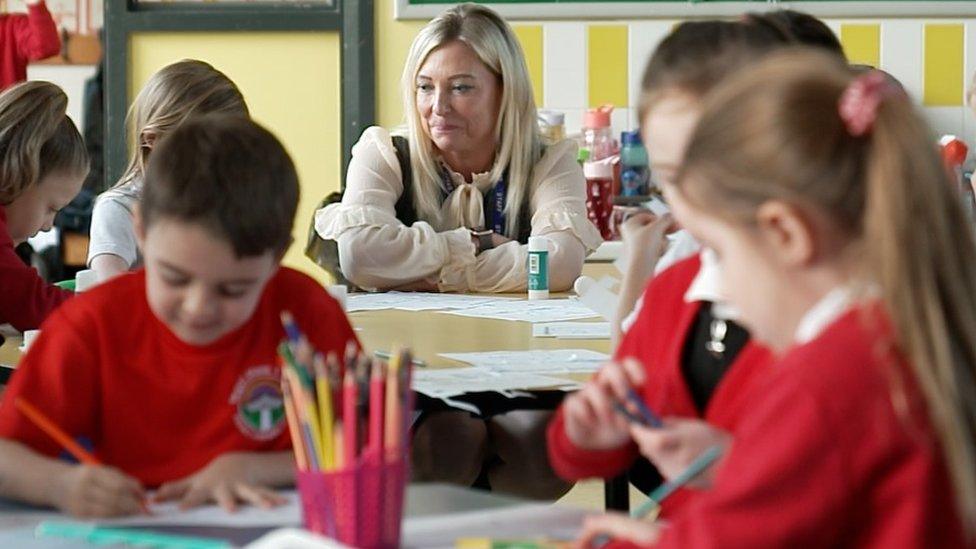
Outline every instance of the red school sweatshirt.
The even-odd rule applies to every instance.
[[[757,387],[761,392],[735,432],[735,440],[718,469],[714,488],[697,499],[665,531],[656,547],[695,548],[738,547],[763,548],[797,547],[958,548],[975,546],[965,540],[944,458],[909,366],[894,348],[887,318],[875,308],[850,310],[809,343],[794,347],[776,364],[768,382]]]
[[[44,59],[58,54],[62,48],[57,27],[43,0],[36,5],[28,6],[28,14],[8,14],[0,15],[0,89],[4,89],[16,83],[26,81],[26,70],[28,62]]]
[[[46,317],[73,294],[45,282],[34,269],[24,263],[16,253],[14,244],[7,229],[6,215],[4,207],[0,205],[0,324],[8,323],[18,330],[23,331],[38,328]]]
[[[649,407],[661,415],[700,418],[719,428],[732,431],[750,403],[748,389],[767,374],[773,357],[768,350],[750,340],[742,349],[719,383],[703,414],[698,411],[682,371],[682,355],[702,302],[685,302],[684,296],[701,267],[698,255],[678,263],[652,279],[644,293],[644,305],[615,353],[615,359],[634,358],[644,365],[647,379],[645,384],[637,390]],[[566,436],[562,408],[551,422],[547,433],[550,462],[559,477],[572,481],[588,478],[609,478],[620,474],[629,468],[639,456],[635,443],[610,451],[590,451],[577,446]],[[678,508],[683,508],[697,491],[684,488],[665,500],[661,515],[671,517]]]

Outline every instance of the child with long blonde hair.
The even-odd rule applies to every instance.
[[[144,173],[151,152],[156,142],[190,118],[211,114],[249,115],[248,108],[238,87],[224,74],[209,64],[198,60],[183,60],[164,67],[152,75],[135,100],[128,115],[129,137],[132,152],[126,171],[114,187],[98,197],[93,213],[88,259],[88,266],[95,270],[102,281],[142,265],[133,225],[133,211],[141,196]]]
[[[964,214],[949,184],[929,131],[904,93],[875,71],[855,76],[845,64],[810,51],[778,54],[730,80],[708,100],[677,177],[664,191],[679,223],[718,255],[725,294],[754,338],[772,347],[779,359],[766,384],[757,388],[753,407],[730,434],[691,420],[657,429],[630,428],[635,441],[667,478],[673,478],[706,448],[719,445],[727,456],[696,483],[712,489],[667,526],[606,515],[588,521],[582,540],[587,544],[599,533],[654,547],[973,547],[976,536],[976,244]],[[610,391],[626,391],[626,383]]]

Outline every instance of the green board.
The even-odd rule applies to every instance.
[[[507,18],[524,20],[539,19],[649,19],[735,16],[747,11],[787,8],[803,11],[823,17],[867,17],[874,18],[914,16],[927,18],[976,16],[976,0],[805,0],[781,3],[763,0],[495,0],[475,2],[488,5]],[[396,19],[430,19],[442,11],[446,6],[456,4],[457,0],[395,0]]]

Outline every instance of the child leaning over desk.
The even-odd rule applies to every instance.
[[[340,307],[315,280],[278,264],[289,244],[299,191],[295,168],[281,144],[267,131],[244,118],[202,118],[183,125],[160,143],[150,162],[136,231],[145,257],[145,269],[120,276],[74,300],[53,315],[13,376],[0,411],[0,496],[59,508],[75,516],[94,517],[138,513],[147,488],[157,488],[155,500],[179,500],[184,507],[214,501],[231,511],[239,501],[268,506],[277,500],[270,488],[293,484],[293,460],[284,412],[276,347],[285,336],[279,316],[289,310],[317,350],[342,356],[348,342],[357,340]],[[103,466],[73,465],[55,459],[61,449],[14,407],[18,397],[34,405],[72,436],[88,438]]]

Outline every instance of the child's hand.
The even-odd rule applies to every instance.
[[[78,465],[68,467],[57,483],[57,496],[51,498],[54,505],[62,511],[79,518],[100,518],[130,515],[140,513],[143,508],[145,493],[139,481],[114,468],[100,465]]]
[[[663,428],[650,429],[637,425],[631,425],[630,434],[637,443],[641,454],[652,461],[662,475],[667,479],[672,479],[684,471],[693,461],[710,447],[718,445],[724,448],[732,442],[732,436],[728,432],[720,430],[701,420],[690,419],[668,418]],[[716,467],[711,466],[687,484],[692,487],[705,488],[711,485]]]
[[[654,267],[667,248],[666,234],[672,231],[675,223],[673,218],[669,213],[658,217],[649,212],[639,212],[626,220],[620,227],[621,239],[628,252],[631,262],[631,267],[635,268],[639,265],[643,268],[649,267],[652,273]]]
[[[163,484],[153,497],[154,501],[159,502],[179,499],[180,508],[185,509],[198,506],[210,502],[215,502],[228,512],[235,512],[239,501],[266,509],[284,503],[283,499],[272,490],[256,484],[250,480],[253,476],[253,466],[258,457],[254,454],[238,453],[229,453],[217,457],[201,470],[183,479]]]
[[[658,541],[663,524],[633,519],[625,515],[616,513],[599,514],[585,517],[582,532],[575,545],[576,549],[595,549],[602,545],[603,540],[612,539],[627,541],[639,546],[648,546]]]
[[[625,403],[628,393],[645,382],[643,368],[637,360],[627,359],[621,363],[613,362],[604,365],[596,375],[579,391],[569,396],[564,403],[564,420],[566,433],[572,443],[581,448],[592,450],[609,450],[621,447],[631,439],[628,421],[614,409],[614,403]]]

